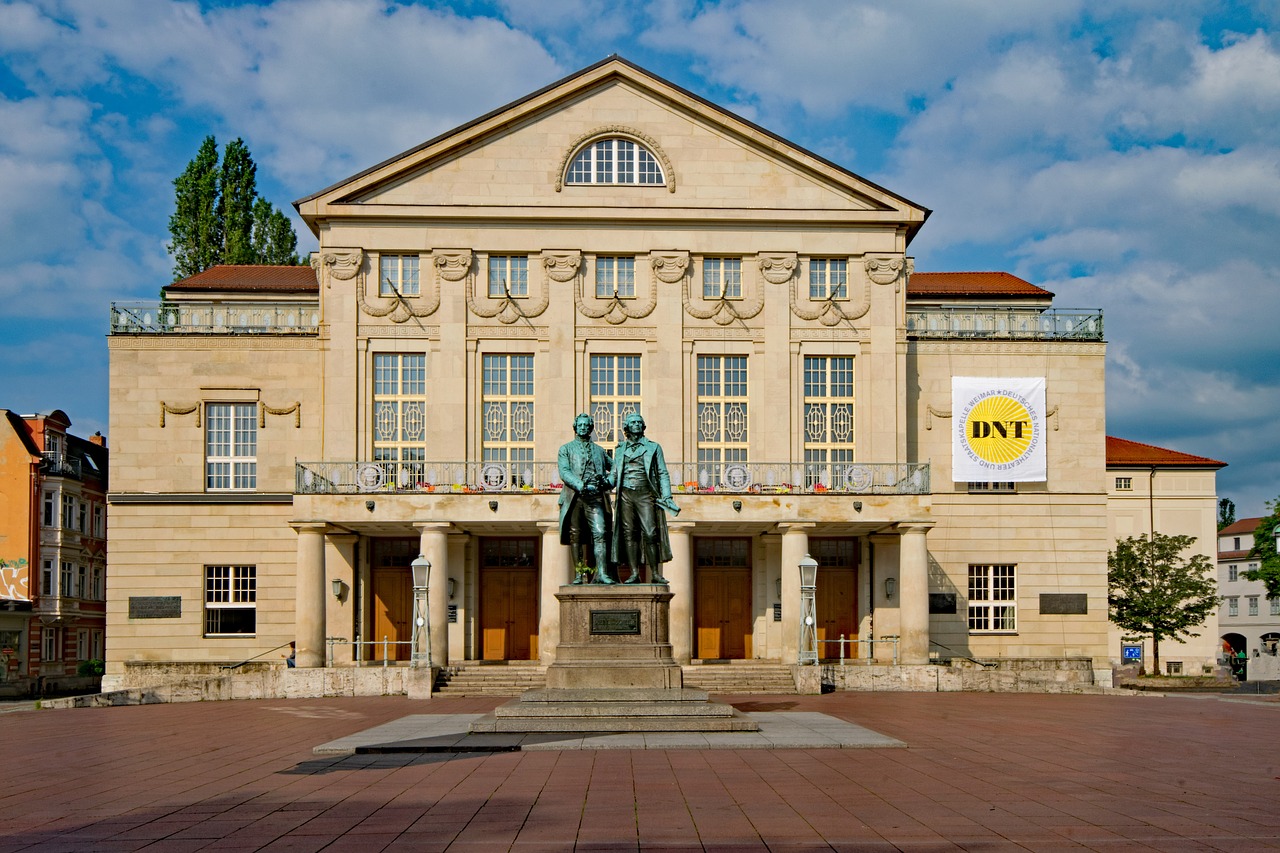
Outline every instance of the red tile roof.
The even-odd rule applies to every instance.
[[[228,265],[216,265],[187,278],[168,285],[164,290],[181,292],[222,291],[291,293],[318,293],[318,284],[314,270],[308,266]]]
[[[1244,534],[1252,534],[1262,520],[1262,517],[1252,517],[1239,519],[1218,532],[1218,536],[1232,536]],[[1249,552],[1242,552],[1246,554]]]
[[[1106,463],[1108,467],[1120,467],[1137,466],[1217,468],[1225,467],[1227,463],[1205,457],[1197,456],[1115,437],[1106,436]]]
[[[1054,294],[1006,272],[916,272],[910,277],[907,292],[908,298],[929,296],[1030,298],[1045,299],[1053,298]]]

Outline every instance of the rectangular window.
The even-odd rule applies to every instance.
[[[77,568],[77,585],[75,597],[85,599],[90,597],[90,593],[88,567],[80,564]]]
[[[524,256],[490,256],[488,266],[488,296],[496,298],[507,296],[514,297],[528,297],[528,259]]]
[[[104,659],[104,632],[101,630],[93,630],[91,633],[91,659],[100,660]]]
[[[62,629],[53,627],[42,627],[41,632],[41,660],[45,662],[56,662],[61,660],[62,654]]]
[[[56,496],[54,491],[47,491],[44,493],[43,514],[43,526],[48,527],[54,527],[56,524]]]
[[[968,626],[970,633],[1007,633],[1016,631],[1016,599],[1015,566],[1011,564],[996,564],[992,565],[970,565],[968,573]]]
[[[374,354],[373,436],[375,461],[402,463],[388,468],[388,479],[400,485],[406,485],[422,476],[425,456],[426,368],[424,353]]]
[[[1280,616],[1280,597],[1268,597],[1269,607],[1269,612],[1271,616]]]
[[[251,490],[256,488],[257,404],[209,403],[206,410],[206,490]]]
[[[516,463],[509,466],[508,471],[512,482],[522,476],[525,468],[532,465],[534,448],[534,387],[532,355],[484,355],[482,363],[483,387],[482,458],[484,462]]]
[[[75,593],[73,585],[74,579],[74,570],[72,564],[66,561],[61,562],[59,578],[59,588],[58,595],[61,597],[73,597]]]
[[[628,415],[641,411],[641,357],[637,355],[592,355],[590,359],[590,404],[589,411],[595,423],[594,440],[609,447],[623,439],[622,423]]]
[[[1239,596],[1231,596],[1227,598],[1228,608],[1228,616],[1239,616]]]
[[[635,259],[631,257],[614,257],[605,256],[596,258],[596,297],[601,298],[635,298]]]
[[[805,486],[845,486],[845,470],[854,460],[854,358],[846,356],[804,357],[804,440]]]
[[[703,295],[705,299],[738,299],[742,298],[741,273],[741,258],[706,258],[703,262]]]
[[[1237,551],[1241,550],[1241,537],[1233,537],[1233,550]]]
[[[93,522],[94,536],[97,538],[105,538],[105,518],[104,507],[100,505],[95,505],[93,512]]]
[[[256,567],[241,565],[205,566],[205,636],[252,635],[256,633]]]
[[[54,561],[50,559],[46,559],[42,561],[41,582],[41,587],[40,592],[42,596],[56,596],[56,575],[54,569]]]
[[[419,271],[419,255],[380,255],[379,295],[384,297],[407,296],[420,296]]]
[[[1248,616],[1259,616],[1259,596],[1248,596]]]
[[[85,661],[89,659],[89,633],[86,629],[77,631],[76,656],[76,661]]]
[[[92,590],[91,599],[98,601],[105,601],[105,588],[104,581],[105,573],[103,567],[99,566],[92,569]]]
[[[75,500],[73,496],[63,494],[62,499],[62,510],[61,525],[63,529],[74,529],[75,509]]]
[[[1132,490],[1132,477],[1117,477],[1115,480],[1115,489],[1123,491]]]
[[[89,532],[88,523],[88,505],[83,501],[77,501],[77,528],[81,534],[86,534]]]
[[[810,259],[809,266],[810,300],[839,299],[847,298],[847,259]]]
[[[1238,567],[1234,565],[1230,565],[1228,569],[1228,582],[1234,582],[1238,580]]]
[[[699,473],[699,481],[708,480],[702,485],[711,485],[720,480],[723,474],[720,464],[748,462],[748,447],[747,356],[698,356],[697,361],[697,430]]]
[[[1170,676],[1179,676],[1183,674],[1183,663],[1180,661],[1168,661],[1166,665],[1166,674]]]
[[[972,493],[983,492],[1015,492],[1015,484],[1012,482],[989,482],[969,481],[967,484],[967,491]]]

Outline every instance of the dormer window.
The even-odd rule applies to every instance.
[[[572,159],[567,174],[566,183],[571,185],[594,184],[619,185],[664,185],[666,181],[658,162],[653,153],[639,143],[622,137],[612,137],[591,142],[579,151]]]

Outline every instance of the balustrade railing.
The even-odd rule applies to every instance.
[[[925,308],[908,308],[906,316],[907,334],[917,338],[949,339],[958,338],[983,338],[1037,340],[1076,340],[1103,341],[1103,313],[1098,309],[1050,309],[949,306]]]
[[[297,494],[369,494],[383,492],[457,494],[488,493],[556,493],[562,488],[556,462],[393,462],[389,461],[333,462],[297,462],[295,489]],[[768,494],[921,495],[930,493],[930,471],[928,463],[705,463],[689,462],[669,465],[673,494]]]
[[[149,303],[112,303],[110,335],[218,334],[239,335],[271,334],[290,335],[316,334],[318,330],[320,314],[318,302],[264,302],[202,301],[198,303],[153,302]]]

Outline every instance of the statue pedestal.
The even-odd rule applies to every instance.
[[[678,689],[682,687],[682,668],[675,662],[669,638],[669,603],[673,595],[665,585],[647,584],[584,585],[563,585],[556,596],[560,603],[561,638],[556,650],[556,661],[547,670],[547,688],[552,689],[616,689],[625,688]]]
[[[691,731],[759,731],[758,723],[728,705],[709,702],[705,691],[683,688],[682,669],[674,660],[669,637],[669,603],[673,595],[664,584],[617,584],[613,585],[564,585],[556,595],[561,609],[561,641],[556,650],[556,662],[547,670],[547,689],[529,691],[470,725],[471,732],[546,732],[579,733]]]

